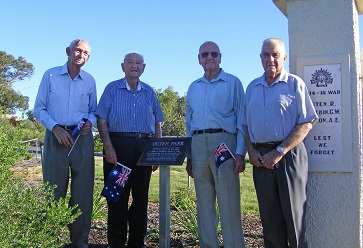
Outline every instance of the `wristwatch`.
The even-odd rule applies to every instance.
[[[285,155],[283,147],[279,146],[276,147],[277,152],[279,152],[283,157]]]

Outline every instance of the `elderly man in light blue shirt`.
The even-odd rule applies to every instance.
[[[94,143],[91,128],[96,122],[95,112],[97,104],[96,84],[94,79],[90,74],[80,69],[88,60],[90,52],[90,47],[86,40],[77,40],[71,42],[70,46],[65,49],[68,56],[68,62],[62,66],[51,68],[44,73],[38,92],[34,108],[34,113],[37,120],[47,128],[45,136],[43,157],[42,161],[43,181],[47,182],[51,185],[57,185],[54,192],[56,200],[57,199],[66,197],[69,180],[69,169],[71,177],[71,193],[70,206],[78,205],[82,213],[70,226],[70,230],[71,240],[73,247],[82,248],[88,247],[88,237],[90,229],[93,200],[94,172]],[[72,131],[83,118],[88,119],[84,126],[76,143],[71,135]],[[71,154],[69,154],[71,147],[75,144]]]
[[[308,161],[306,149],[302,142],[318,118],[306,86],[302,79],[297,76],[287,72],[283,67],[287,57],[284,44],[279,38],[270,38],[263,41],[260,57],[265,72],[262,76],[252,81],[246,89],[245,108],[243,122],[246,128],[247,143],[250,162],[253,166],[253,176],[258,200],[261,219],[263,228],[264,242],[265,247],[273,248],[288,247],[303,248],[308,247],[305,232],[306,191],[308,172]]]
[[[224,247],[233,248],[245,247],[241,218],[239,173],[244,171],[245,167],[244,156],[246,152],[244,132],[242,128],[242,124],[244,93],[243,86],[238,78],[225,72],[220,68],[221,54],[218,45],[210,41],[202,44],[199,50],[198,60],[205,73],[203,77],[194,81],[188,88],[186,110],[186,126],[187,136],[192,137],[191,156],[188,154],[187,169],[188,175],[194,178],[197,200],[197,212],[199,241],[202,248],[206,247],[219,248],[217,228],[216,199],[217,197],[222,230]],[[237,159],[229,159],[218,168],[218,177],[216,171],[215,149],[224,142]]]

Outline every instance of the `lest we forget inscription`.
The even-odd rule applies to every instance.
[[[319,117],[318,122],[315,126],[309,133],[305,140],[308,151],[309,161],[325,161],[329,162],[338,161],[342,161],[343,155],[343,144],[342,140],[343,136],[342,121],[342,72],[340,64],[331,64],[329,65],[313,65],[304,67],[304,77],[308,87],[310,96]]]
[[[156,165],[182,165],[190,147],[191,141],[191,137],[177,137],[173,138],[151,138],[148,143],[143,152],[139,160],[137,165],[145,166]]]

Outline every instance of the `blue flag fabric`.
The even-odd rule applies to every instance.
[[[218,174],[218,170],[221,164],[228,160],[228,159],[233,158],[234,158],[233,154],[230,151],[225,143],[221,143],[217,148],[215,151],[216,170],[217,183],[218,181],[219,183]]]
[[[82,119],[72,131],[71,135],[74,141],[75,139],[76,141],[76,139],[80,132],[81,131],[88,120],[89,119],[83,118]]]
[[[219,168],[220,165],[229,159],[233,157],[233,155],[232,154],[228,148],[225,143],[221,143],[217,148],[215,152],[216,167]]]
[[[101,193],[101,195],[105,197],[109,200],[116,202],[119,200],[123,188],[124,188],[125,184],[128,179],[132,169],[129,168],[119,163],[112,168],[112,169],[107,179],[103,189]]]

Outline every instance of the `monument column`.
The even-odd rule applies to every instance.
[[[323,248],[340,247],[344,248],[357,247],[362,247],[362,98],[362,89],[360,77],[361,71],[358,20],[358,15],[363,9],[363,1],[345,0],[273,0],[275,4],[288,19],[289,39],[289,71],[302,77],[307,85],[312,99],[319,115],[319,120],[305,141],[309,158],[309,170],[307,216],[307,233],[309,246]]]

